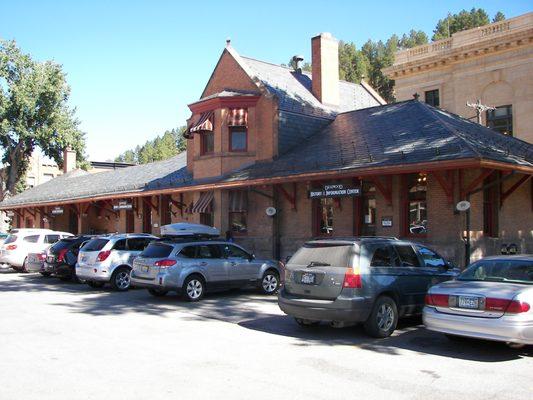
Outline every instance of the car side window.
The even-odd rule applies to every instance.
[[[230,245],[223,245],[224,253],[225,257],[230,258],[238,258],[247,259],[250,257],[248,253],[236,246]]]
[[[197,253],[197,257],[195,258],[220,258],[220,254],[219,247],[216,245],[198,245]]]
[[[143,251],[148,244],[147,240],[144,238],[131,238],[127,240],[127,245],[129,250],[134,251]]]
[[[24,237],[23,241],[25,242],[32,243],[37,243],[39,239],[39,235],[30,235],[32,236],[28,236]]]
[[[113,250],[121,251],[125,251],[126,249],[126,241],[125,239],[121,239],[116,242],[113,247]]]
[[[389,245],[381,245],[375,247],[372,256],[370,264],[371,267],[392,267],[393,265],[391,254],[391,250]]]
[[[196,257],[196,246],[184,246],[186,247],[182,248],[178,255],[181,257],[186,258],[191,258],[191,259]]]
[[[60,239],[60,236],[58,235],[46,235],[44,239],[44,243],[51,244],[55,243],[56,242]]]
[[[447,265],[446,261],[436,253],[433,251],[423,246],[417,246],[418,251],[421,256],[426,267],[443,267]]]
[[[395,245],[394,247],[399,257],[400,261],[400,266],[407,267],[421,267],[420,262],[418,257],[416,253],[411,245],[405,244],[407,245]]]

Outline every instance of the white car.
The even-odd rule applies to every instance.
[[[47,249],[52,244],[65,237],[74,236],[66,232],[59,232],[47,229],[40,229],[22,228],[12,230],[4,242],[0,247],[0,268],[12,268],[19,271],[22,271],[27,258],[30,253],[40,253]]]

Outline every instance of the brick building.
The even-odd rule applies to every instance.
[[[482,104],[496,108],[481,113],[481,120],[483,124],[499,131],[533,143],[533,54],[533,12],[484,26],[455,33],[449,38],[397,52],[393,66],[383,70],[389,77],[395,80],[395,95],[398,100],[411,99],[414,93],[418,93],[423,101],[476,121],[476,113],[474,109],[467,106],[467,102],[474,103],[480,100]]]
[[[187,129],[187,151],[169,160],[96,174],[73,170],[60,177],[4,201],[0,208],[14,213],[14,226],[40,226],[80,232],[140,231],[158,233],[161,225],[178,221],[202,222],[232,233],[236,240],[259,255],[281,258],[291,254],[307,239],[317,236],[383,235],[411,238],[430,245],[459,264],[464,263],[466,214],[455,210],[458,200],[470,199],[470,239],[473,258],[500,252],[502,245],[515,243],[522,252],[533,252],[533,203],[532,198],[533,146],[526,142],[491,130],[455,115],[414,100],[387,105],[374,90],[364,82],[357,84],[340,81],[338,73],[338,43],[330,34],[321,34],[312,39],[312,74],[240,56],[228,42],[199,100],[189,105],[192,114]]]

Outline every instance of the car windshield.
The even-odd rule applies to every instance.
[[[139,257],[148,258],[164,258],[169,256],[173,250],[172,246],[161,243],[150,243],[145,250],[140,253]]]
[[[463,281],[491,281],[508,282],[526,284],[533,284],[533,260],[482,260],[473,264],[462,273],[459,275],[457,279]]]
[[[289,263],[291,264],[311,266],[330,266],[346,268],[349,264],[350,258],[353,254],[354,250],[354,246],[352,244],[320,243],[307,243],[294,254],[290,259]]]
[[[83,250],[84,252],[95,251],[99,251],[110,241],[106,239],[93,239],[89,241],[83,246]]]
[[[9,235],[4,242],[4,244],[7,244],[15,242],[18,238],[18,236],[16,235]]]

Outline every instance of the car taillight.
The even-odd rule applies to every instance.
[[[429,306],[442,307],[449,307],[449,297],[448,295],[438,294],[426,294],[425,299],[425,304]]]
[[[104,261],[108,258],[111,253],[111,251],[109,250],[105,251],[100,251],[97,257],[97,261],[100,262]]]
[[[175,260],[167,259],[163,259],[165,260],[156,261],[154,265],[159,267],[163,267],[165,268],[170,267],[176,264],[176,262]]]
[[[513,300],[493,298],[486,298],[485,303],[485,311],[498,311],[513,314],[517,314],[526,312],[530,310],[530,306],[528,303],[517,300]]]
[[[17,247],[17,245],[13,244],[11,244],[7,246],[6,249],[7,250],[15,250]]]
[[[67,252],[67,249],[61,249],[58,253],[57,257],[57,261],[59,262],[63,262],[65,260],[65,256]]]
[[[360,276],[358,269],[357,271],[352,268],[348,268],[345,273],[343,283],[343,288],[362,288],[362,284],[361,275]]]

